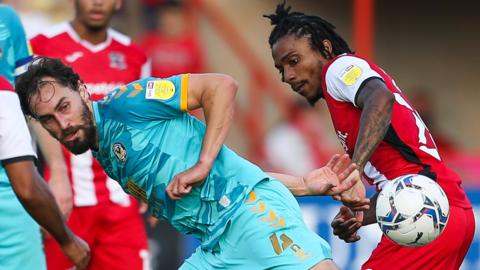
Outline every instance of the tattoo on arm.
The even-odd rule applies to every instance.
[[[358,164],[361,169],[361,171],[377,147],[384,137],[389,127],[391,118],[394,99],[393,95],[386,87],[382,81],[378,80],[372,80],[366,84],[365,87],[359,95],[358,102],[359,106],[362,107],[362,112],[360,120],[360,126],[352,161]]]

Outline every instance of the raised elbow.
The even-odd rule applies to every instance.
[[[225,91],[227,91],[234,95],[236,95],[239,85],[237,81],[232,77],[228,75],[224,75],[223,78],[222,83],[224,87]]]

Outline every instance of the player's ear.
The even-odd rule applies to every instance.
[[[89,100],[90,95],[85,84],[83,82],[79,81],[78,84],[79,82],[79,93],[82,99],[86,101],[87,100]]]
[[[324,52],[322,52],[326,55],[324,56],[330,56],[330,57],[334,55],[332,54],[333,50],[333,46],[330,40],[326,39],[325,38],[322,42],[322,43],[324,47]]]

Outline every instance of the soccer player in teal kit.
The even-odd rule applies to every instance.
[[[24,113],[36,119],[57,139],[76,155],[91,148],[95,156],[109,176],[119,182],[124,190],[147,203],[153,216],[167,220],[180,232],[193,235],[202,241],[201,247],[183,264],[182,269],[337,269],[331,259],[330,247],[323,239],[308,229],[303,221],[298,204],[292,195],[333,195],[352,187],[356,165],[346,166],[346,156],[335,156],[326,166],[314,171],[305,177],[297,177],[279,174],[267,174],[223,145],[224,140],[232,120],[234,100],[237,88],[236,82],[228,76],[219,74],[184,74],[165,79],[149,78],[133,82],[115,90],[98,103],[90,101],[85,86],[71,69],[55,59],[41,58],[29,67],[26,73],[19,78],[16,86]],[[205,112],[206,125],[185,112],[201,107]]]

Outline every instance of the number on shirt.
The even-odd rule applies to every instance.
[[[394,93],[395,98],[396,102],[403,106],[407,108],[411,111],[413,116],[415,119],[416,126],[417,126],[419,131],[418,136],[419,143],[420,145],[419,149],[430,155],[438,160],[442,160],[441,159],[432,137],[426,126],[421,118],[418,114],[406,101],[400,94],[396,93]],[[427,139],[426,135],[427,133],[434,145],[434,147],[430,149],[427,145]]]

